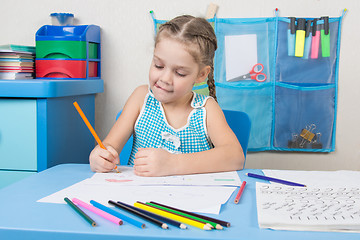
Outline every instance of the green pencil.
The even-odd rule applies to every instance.
[[[180,215],[185,217],[199,221],[210,224],[210,225],[216,229],[220,230],[224,228],[219,224],[212,222],[208,220],[207,220],[182,212],[162,206],[150,202],[146,202],[147,205],[162,209],[163,210]]]
[[[94,227],[97,225],[95,221],[92,219],[78,207],[69,199],[66,196],[64,199],[66,203],[68,203],[69,206],[73,209],[89,223]]]

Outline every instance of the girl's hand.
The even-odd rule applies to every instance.
[[[154,176],[162,176],[173,175],[174,166],[172,158],[171,159],[172,154],[167,151],[163,149],[157,148],[139,148],[137,153],[135,154],[134,165],[134,173],[139,176],[147,176],[145,177]]]
[[[98,145],[91,151],[89,159],[91,170],[95,172],[108,172],[112,171],[115,167],[116,164],[119,164],[120,160],[119,159],[119,155],[116,150],[112,147],[110,146],[106,146],[107,149],[103,149]]]

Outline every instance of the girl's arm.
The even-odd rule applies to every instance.
[[[121,114],[111,129],[109,133],[103,142],[106,145],[110,145],[119,152],[120,152],[132,134],[134,129],[134,126],[139,114],[140,114],[141,108],[143,104],[145,96],[148,91],[148,85],[142,85],[144,86],[137,87],[126,102]]]
[[[140,112],[144,99],[144,98],[148,91],[148,87],[144,85],[137,88],[134,91],[127,101],[120,116],[112,128],[107,136],[104,140],[103,143],[107,149],[101,149],[98,145],[93,149],[89,157],[90,166],[92,171],[99,172],[108,172],[115,168],[115,164],[119,164],[119,153],[122,149],[130,137],[133,131],[135,122]]]
[[[207,112],[207,127],[209,136],[215,148],[209,150],[195,153],[185,154],[171,154],[162,149],[140,149],[136,155],[135,164],[135,174],[143,176],[155,176],[176,175],[226,171],[239,170],[243,168],[244,160],[245,160],[242,148],[235,135],[228,125],[221,109],[214,99],[208,99],[205,107]]]

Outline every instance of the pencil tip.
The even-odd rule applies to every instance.
[[[210,228],[215,228],[210,224],[208,223],[204,224]]]
[[[186,225],[181,223],[180,226],[181,229],[187,229],[187,226]]]
[[[223,228],[221,225],[217,224],[216,227],[217,230],[222,230]]]
[[[203,229],[206,230],[211,230],[213,228],[208,227],[210,226],[204,225]]]
[[[168,229],[168,225],[164,223],[163,225],[162,223],[162,228],[164,229]]]

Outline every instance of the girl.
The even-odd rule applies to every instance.
[[[227,123],[223,113],[216,101],[213,73],[213,63],[217,42],[213,28],[205,19],[184,15],[176,18],[160,26],[155,42],[155,48],[149,74],[149,86],[145,85],[136,88],[126,103],[122,113],[103,142],[107,150],[102,149],[97,145],[90,154],[90,165],[92,170],[98,172],[107,172],[112,170],[119,161],[119,152],[133,133],[134,137],[133,147],[129,160],[129,164],[134,166],[135,174],[141,176],[160,176],[238,170],[242,168],[244,161],[244,156],[241,145]],[[194,84],[203,82],[207,77],[210,97],[197,94],[192,91]]]

